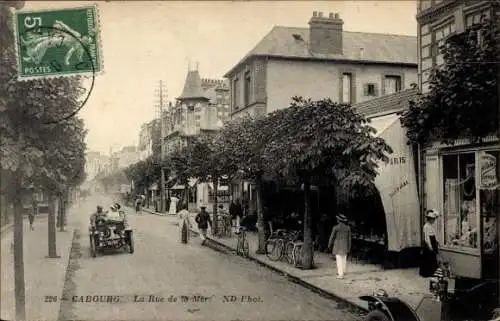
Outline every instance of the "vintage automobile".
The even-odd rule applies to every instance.
[[[134,251],[133,232],[129,225],[122,211],[119,216],[102,215],[97,217],[95,221],[95,225],[89,228],[90,253],[92,257],[96,257],[98,252],[103,252],[106,250],[115,250],[123,248],[132,254]]]
[[[377,291],[372,295],[367,295],[359,297],[360,299],[368,302],[369,312],[365,318],[365,321],[460,321],[485,320],[500,321],[500,312],[497,308],[492,311],[492,306],[488,307],[484,304],[487,300],[476,291],[478,287],[470,289],[455,289],[451,292],[449,286],[449,275],[446,270],[439,268],[429,283],[429,289],[430,293],[425,295],[420,302],[414,309],[403,301],[395,297],[390,297],[385,291],[381,289]],[[495,288],[492,287],[484,290],[489,297],[494,297]]]

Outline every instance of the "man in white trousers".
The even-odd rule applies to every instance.
[[[343,279],[346,272],[347,266],[347,256],[351,249],[351,228],[347,225],[348,219],[342,214],[340,214],[336,217],[338,224],[333,227],[332,232],[329,239],[328,248],[331,249],[336,258],[336,263],[338,272],[336,277],[339,279]]]

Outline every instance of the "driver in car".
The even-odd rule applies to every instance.
[[[92,228],[95,228],[97,219],[100,217],[103,217],[107,214],[103,212],[103,207],[99,205],[97,207],[97,211],[90,216],[90,223]]]

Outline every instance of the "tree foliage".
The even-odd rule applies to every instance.
[[[408,129],[407,134],[410,144],[417,143],[424,143],[435,140],[451,145],[456,139],[467,138],[474,142],[478,141],[487,136],[495,133],[499,128],[498,103],[498,87],[497,80],[499,69],[498,60],[500,56],[499,43],[500,35],[496,19],[485,20],[462,33],[454,35],[448,38],[441,50],[444,57],[444,65],[433,70],[429,78],[430,92],[419,96],[415,101],[411,102],[410,109],[402,116],[402,123]]]
[[[377,161],[387,161],[387,154],[393,152],[382,138],[374,137],[374,130],[361,115],[357,114],[349,105],[336,103],[328,99],[314,101],[300,97],[294,97],[289,108],[277,111],[267,117],[268,127],[274,128],[271,132],[271,142],[264,147],[267,163],[276,171],[285,176],[293,176],[302,179],[306,178],[316,183],[323,183],[340,182],[344,188],[349,188],[359,185],[367,187],[371,185],[377,174]]]
[[[155,159],[151,156],[146,159],[138,162],[127,167],[124,171],[125,176],[130,180],[134,182],[135,192],[142,193],[145,189],[149,188],[151,184],[159,182],[161,175],[161,164],[155,161]]]
[[[83,91],[80,78],[38,79],[20,82],[17,78],[17,68],[14,45],[12,12],[9,7],[14,5],[17,9],[23,2],[11,2],[1,1],[0,6],[1,39],[0,58],[3,67],[0,76],[0,130],[2,134],[2,143],[0,147],[0,165],[3,171],[16,172],[22,181],[23,186],[34,184],[38,187],[44,188],[57,193],[61,193],[71,187],[79,185],[85,178],[84,172],[85,158],[85,141],[86,131],[82,120],[76,117],[54,124],[47,123],[72,112],[80,107],[80,98]]]

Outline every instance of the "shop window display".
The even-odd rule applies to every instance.
[[[480,207],[483,233],[482,243],[483,253],[488,254],[497,253],[498,237],[497,225],[498,213],[500,213],[500,186],[497,178],[500,176],[500,170],[498,160],[500,156],[500,151],[485,151],[478,154],[479,170]]]
[[[462,154],[445,155],[443,157],[444,207],[444,243],[448,246],[455,247],[478,248],[478,217],[476,201],[479,195],[476,189],[476,180],[475,169],[476,157],[475,153],[460,153]]]

